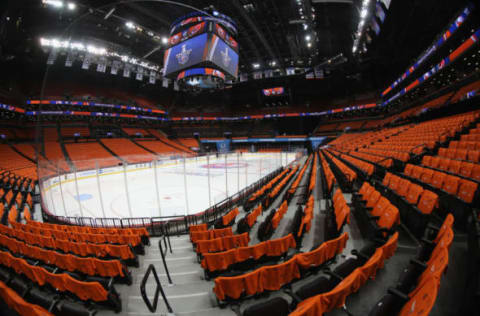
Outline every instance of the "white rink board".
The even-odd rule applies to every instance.
[[[296,153],[244,153],[240,155],[233,153],[227,155],[227,161],[224,155],[210,157],[207,165],[207,157],[191,158],[176,160],[163,161],[157,165],[158,195],[156,191],[154,167],[149,163],[128,166],[126,174],[123,167],[116,167],[100,169],[98,178],[95,170],[78,172],[76,182],[74,174],[61,175],[61,185],[57,176],[43,182],[42,196],[43,202],[51,214],[62,216],[78,216],[99,218],[104,217],[113,218],[172,216],[198,213],[202,211],[232,195],[283,165],[288,164],[295,160]],[[160,200],[160,209],[158,208],[158,196]],[[209,177],[210,179],[210,198],[209,195]],[[185,181],[187,190],[185,195]],[[127,188],[129,196],[127,200]]]

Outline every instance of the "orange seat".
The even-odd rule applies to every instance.
[[[82,300],[84,301],[91,300],[97,302],[102,302],[108,300],[108,293],[100,283],[96,282],[84,282],[77,280],[73,278],[67,274],[63,274],[63,276],[66,290],[74,294]]]
[[[203,268],[211,272],[219,270],[226,270],[230,266],[237,262],[237,249],[232,249],[224,252],[218,253],[205,253],[202,260],[201,265]]]
[[[460,178],[451,175],[447,175],[445,178],[445,181],[442,188],[443,188],[444,191],[451,194],[456,195],[458,191],[459,183]]]
[[[428,190],[424,190],[421,196],[417,206],[420,211],[424,214],[431,214],[431,213],[439,204],[439,199],[438,195]]]
[[[381,195],[378,191],[374,190],[370,195],[367,200],[366,207],[373,208],[376,204],[380,198],[381,196]]]
[[[197,231],[206,231],[207,229],[207,224],[205,223],[203,224],[197,225],[193,225],[189,226],[189,230],[190,232]]]
[[[437,187],[435,188],[440,189],[443,187],[447,174],[446,174],[442,172],[435,171],[433,176],[432,179],[432,186]]]
[[[414,184],[412,183],[409,187],[407,194],[405,198],[410,204],[416,205],[421,194],[422,194],[423,190],[423,189],[420,185]]]
[[[394,254],[397,248],[398,244],[398,239],[399,235],[397,231],[394,234],[390,236],[390,237],[386,243],[380,247],[382,250],[383,259],[384,261],[392,257]]]
[[[450,165],[451,159],[447,158],[441,158],[438,166],[438,169],[445,170],[445,171],[448,170],[448,169]]]
[[[26,316],[54,316],[52,314],[40,306],[28,303],[20,296],[13,290],[7,287],[4,283],[0,281],[0,296],[5,303],[11,308],[16,311],[19,315]]]
[[[434,243],[438,243],[443,236],[447,231],[447,230],[452,228],[454,222],[454,218],[452,214],[448,214],[445,219],[442,225],[437,233],[437,235],[433,241]]]
[[[478,181],[480,181],[480,164],[475,164],[472,170],[472,172],[470,177],[475,180]]]
[[[406,179],[400,178],[399,183],[398,189],[396,191],[397,194],[401,196],[406,198],[408,194],[408,191],[410,187],[413,183]]]
[[[475,197],[478,188],[478,184],[472,181],[467,180],[463,179],[460,179],[460,186],[458,192],[458,197],[462,200],[467,203],[472,203]]]
[[[430,163],[430,167],[434,168],[438,168],[440,163],[440,157],[435,156],[433,157],[432,158]]]
[[[385,262],[383,251],[381,247],[378,247],[375,252],[364,265],[358,268],[361,273],[361,286],[362,286],[366,283],[368,279],[374,279],[378,270],[384,266],[384,260]]]
[[[415,289],[410,295],[409,301],[404,305],[398,316],[410,316],[414,315],[419,316],[428,316],[435,302],[437,295],[439,285],[439,281],[434,277],[430,277],[429,279],[425,280],[423,284]]]
[[[357,292],[362,284],[362,274],[357,268],[345,278],[338,284],[336,285],[334,289],[326,293],[319,295],[325,307],[325,311],[328,312],[336,308],[341,307],[345,305],[346,298],[351,294]]]
[[[448,171],[455,174],[459,174],[461,168],[462,162],[457,160],[452,160],[450,163]]]
[[[467,158],[467,150],[465,149],[457,149],[456,152],[455,159],[464,160],[468,159]]]
[[[300,273],[295,256],[289,260],[281,264],[274,265],[270,266],[266,266],[262,268],[261,277],[261,281],[263,289],[272,291],[279,290],[283,286],[291,282],[292,280],[300,278]]]
[[[479,163],[480,161],[480,151],[478,150],[469,150],[467,154],[467,160],[468,160],[475,163]]]
[[[219,277],[215,279],[215,285],[213,290],[219,300],[225,300],[228,296],[228,298],[237,299],[244,293],[248,296],[263,292],[261,280],[261,269],[254,270],[255,271],[238,276],[234,277]]]
[[[296,246],[295,239],[294,239],[292,234],[287,235],[287,236],[273,240],[271,240],[267,241],[267,255],[272,257],[279,256],[285,253],[290,248],[295,248]]]
[[[119,260],[101,260],[96,258],[92,258],[93,265],[97,274],[103,277],[124,277],[125,275],[123,271],[123,267]]]
[[[469,162],[462,162],[460,170],[460,174],[465,177],[469,178],[471,176],[474,166],[474,164]]]

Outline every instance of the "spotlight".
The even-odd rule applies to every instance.
[[[252,67],[256,69],[260,68],[260,64],[259,63],[255,63],[251,66],[254,66]]]
[[[75,10],[76,8],[76,4],[72,2],[68,2],[70,3],[67,3],[67,8],[70,10]]]
[[[126,24],[125,24],[127,28],[132,29],[136,28],[135,27],[134,23],[129,21],[130,22],[126,22]]]
[[[164,36],[164,38],[163,36],[161,40],[163,44],[167,44],[168,42],[168,38]]]
[[[306,35],[305,39],[307,40],[305,41],[310,41],[311,40],[311,36],[310,35]]]
[[[368,11],[365,7],[363,10],[362,8],[362,12],[361,10],[360,16],[362,19],[366,17],[368,13]]]

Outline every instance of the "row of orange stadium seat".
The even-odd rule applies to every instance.
[[[387,168],[390,168],[393,164],[393,160],[391,159],[387,159],[384,157],[382,157],[370,154],[357,152],[350,153],[351,156],[354,156],[372,162],[377,163]]]
[[[341,227],[346,223],[350,223],[350,215],[351,211],[340,188],[338,188],[334,194],[333,198],[333,202],[335,219],[337,226],[337,231],[340,231]]]
[[[313,156],[310,155],[301,170],[298,176],[292,184],[288,191],[288,194],[292,195],[294,194],[304,175],[304,174],[306,171],[311,160],[311,157]]]
[[[202,223],[204,224],[193,225],[189,226],[189,232],[191,232],[206,231],[208,228],[207,223]]]
[[[287,176],[280,181],[273,189],[268,195],[270,199],[276,198],[276,197],[280,191],[284,188],[287,183],[293,176],[297,171],[299,167],[297,166],[291,169],[291,170],[287,175]]]
[[[75,242],[59,239],[52,239],[52,238],[39,235],[34,235],[2,225],[0,225],[0,234],[6,235],[23,241],[31,245],[37,245],[45,248],[61,250],[65,253],[72,253],[76,255],[83,256],[107,257],[108,256],[115,258],[120,258],[124,260],[136,259],[136,256],[128,245],[95,244],[82,242]]]
[[[69,292],[75,295],[84,301],[91,300],[95,302],[105,302],[109,300],[109,292],[98,282],[82,282],[72,277],[66,273],[56,274],[48,272],[47,270],[39,266],[30,265],[25,259],[13,257],[9,252],[0,251],[0,264],[14,270],[18,274],[23,274],[32,281],[41,286],[43,286],[47,283],[60,292]]]
[[[339,156],[348,161],[354,165],[358,168],[366,173],[366,174],[370,176],[374,173],[375,167],[370,163],[365,162],[361,160],[347,155],[343,154]]]
[[[68,254],[64,254],[34,246],[27,245],[24,243],[8,237],[0,235],[0,244],[16,254],[20,254],[28,257],[32,259],[40,260],[46,264],[53,265],[58,267],[66,271],[74,272],[77,271],[90,276],[115,277],[120,277],[122,278],[128,275],[127,268],[123,266],[119,260],[102,260],[95,258],[84,258]]]
[[[449,144],[449,148],[452,149],[459,149],[476,150],[480,150],[480,141],[465,141],[459,140],[461,141],[451,141]]]
[[[222,222],[224,226],[226,226],[230,224],[238,215],[239,214],[239,210],[240,209],[236,208],[234,209],[222,217]]]
[[[243,262],[252,258],[256,260],[264,256],[275,257],[281,256],[288,252],[289,248],[295,248],[296,246],[295,240],[291,234],[287,235],[287,236],[272,240],[265,241],[252,246],[239,247],[222,252],[212,253],[205,253],[201,262],[201,266],[205,269],[211,272],[221,270],[225,270],[233,264]]]
[[[406,201],[413,205],[416,205],[419,210],[424,214],[430,214],[433,210],[439,206],[439,198],[437,194],[428,190],[425,190],[423,187],[413,183],[407,179],[402,178],[387,172],[382,183],[383,185],[387,186],[394,191],[400,196],[404,197]]]
[[[283,263],[275,265],[263,267],[242,275],[233,277],[219,277],[215,279],[215,285],[213,290],[217,298],[222,301],[228,298],[233,299],[237,299],[244,295],[248,296],[258,294],[267,291],[273,291],[278,290],[283,286],[300,277],[300,268],[307,269],[321,265],[343,251],[349,235],[346,233],[336,239],[325,242],[318,248],[310,252],[298,254],[293,257],[289,260]]]
[[[327,184],[328,190],[330,192],[332,188],[334,183],[336,183],[336,179],[332,171],[322,153],[321,156],[321,162],[323,170]]]
[[[0,280],[0,298],[6,303],[8,307],[12,309],[18,313],[18,315],[31,316],[54,316],[52,314],[40,306],[33,304],[31,304],[26,301],[19,295],[13,290],[8,287],[2,282]]]
[[[247,215],[247,219],[246,220],[248,226],[251,227],[253,226],[256,221],[257,217],[262,214],[263,207],[262,204],[259,204],[254,210]]]
[[[285,168],[282,172],[273,179],[271,180],[261,188],[254,193],[250,196],[249,201],[254,201],[260,197],[267,191],[271,189],[278,181],[286,175],[289,170],[289,168]]]
[[[214,238],[219,238],[227,236],[232,236],[233,234],[232,227],[225,227],[227,228],[220,229],[216,229],[201,231],[194,231],[190,232],[190,240],[194,243],[199,242],[197,241],[216,239]]]
[[[52,229],[40,228],[34,226],[26,225],[19,223],[11,223],[15,229],[26,234],[32,234],[34,239],[35,238],[42,236],[49,238],[54,237],[55,239],[68,240],[80,242],[87,242],[99,244],[104,244],[108,243],[130,245],[135,247],[141,244],[141,240],[140,236],[136,235],[103,234],[83,233],[78,233],[71,231],[56,230]]]
[[[351,183],[357,178],[357,176],[356,172],[351,169],[342,162],[335,157],[331,154],[327,152],[325,153],[331,158],[333,162],[340,170],[347,180],[348,181]]]
[[[311,228],[311,224],[314,214],[314,197],[312,192],[309,197],[305,206],[301,222],[300,227],[297,234],[297,237],[301,237],[304,232],[309,232]]]
[[[480,150],[474,150],[447,148],[440,148],[438,152],[438,155],[442,157],[467,161],[467,160],[475,163],[479,163],[480,161]]]
[[[425,183],[429,184],[438,189],[440,189],[448,193],[457,197],[467,203],[472,203],[477,193],[478,188],[478,184],[475,182],[437,171],[427,168],[423,168],[418,166],[406,165],[404,173]]]
[[[235,248],[248,246],[249,240],[250,240],[248,232],[238,235],[226,236],[214,239],[208,240],[203,240],[197,241],[196,246],[196,252],[199,254],[214,252],[223,251]]]
[[[451,173],[462,175],[464,177],[470,178],[476,181],[480,181],[480,164],[471,163],[471,162],[462,161],[446,158],[428,156],[424,156],[422,160],[422,165],[425,166],[450,172]]]
[[[278,226],[281,220],[285,214],[288,210],[288,203],[285,199],[281,204],[280,206],[275,213],[271,221],[272,221],[272,225],[273,229],[276,229]]]
[[[479,142],[480,140],[480,134],[464,134],[466,135],[461,135],[460,141],[468,141]]]
[[[135,235],[148,237],[149,234],[145,227],[120,228],[106,227],[99,228],[93,227],[83,226],[67,225],[53,224],[35,221],[27,222],[27,225],[41,228],[46,229],[50,229],[63,231],[68,232],[86,233],[99,234],[110,234],[131,235]]]
[[[317,166],[318,168],[317,156],[315,155],[313,167],[310,177],[309,183],[308,192],[312,192],[316,184],[317,180]]]

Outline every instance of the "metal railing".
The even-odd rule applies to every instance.
[[[167,309],[170,314],[173,314],[173,310],[168,301],[160,281],[155,268],[153,264],[150,264],[142,280],[140,287],[141,295],[144,301],[151,313],[155,313],[157,309],[159,296],[161,294],[164,301]],[[151,273],[153,273],[154,278],[156,285],[155,292],[153,300],[153,304],[148,297],[145,289],[147,281]]]

